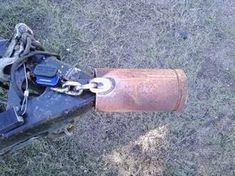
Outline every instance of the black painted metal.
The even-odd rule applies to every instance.
[[[0,154],[5,152],[13,148],[17,145],[34,137],[48,134],[55,129],[65,126],[67,124],[72,123],[74,118],[88,110],[92,106],[94,105],[95,97],[93,93],[86,91],[80,96],[75,97],[57,93],[49,89],[51,88],[45,86],[43,91],[41,95],[37,96],[30,96],[28,100],[28,105],[26,113],[23,117],[24,123],[16,126],[15,125],[13,129],[5,131],[2,134],[0,138]],[[76,69],[71,73],[72,66],[60,61],[54,57],[43,58],[40,56],[34,59],[34,63],[28,63],[28,67],[33,70],[35,67],[35,62],[38,64],[46,64],[55,66],[58,70],[59,76],[65,80],[67,75],[71,72],[69,80],[80,81],[86,81],[92,78],[92,77],[83,72]],[[8,97],[7,110],[20,108],[22,99],[18,96],[14,88],[10,85],[8,93]],[[21,68],[16,71],[16,82],[19,87],[21,87],[25,80],[24,76],[24,72],[22,68]],[[1,47],[0,46],[0,50],[5,48]]]
[[[14,129],[18,127],[24,123],[24,121],[22,117],[18,115],[15,108],[11,108],[1,113],[0,114],[0,134],[3,134]]]
[[[2,39],[0,37],[0,56],[1,58],[4,54],[7,48],[8,40]]]

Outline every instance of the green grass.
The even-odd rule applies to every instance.
[[[81,69],[88,70],[94,67],[161,68],[183,68],[187,74],[189,81],[189,97],[187,107],[183,113],[127,113],[123,114],[113,113],[105,114],[92,111],[81,116],[73,136],[54,140],[42,139],[33,142],[33,144],[16,153],[7,155],[0,158],[0,175],[141,175],[183,175],[221,175],[226,176],[235,175],[235,112],[234,108],[235,100],[235,71],[234,30],[235,4],[232,0],[228,1],[217,1],[209,0],[187,1],[183,0],[175,1],[109,1],[101,0],[97,1],[73,0],[69,1],[51,0],[40,0],[36,1],[22,0],[0,0],[0,34],[6,38],[10,37],[16,23],[23,22],[29,25],[34,31],[37,37],[48,50],[60,53],[64,61],[72,64],[79,63]]]

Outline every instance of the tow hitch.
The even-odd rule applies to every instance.
[[[47,52],[35,38],[33,32],[25,23],[20,23],[16,25],[14,34],[10,40],[0,40],[0,85],[7,93],[7,101],[0,101],[5,107],[5,111],[0,113],[0,153],[3,154],[17,148],[32,138],[45,136],[56,131],[61,128],[65,129],[73,124],[75,117],[85,112],[94,106],[97,111],[110,112],[125,112],[148,111],[180,111],[184,108],[187,97],[187,79],[185,73],[179,69],[124,69],[98,68],[94,70],[94,75],[90,75],[78,68],[62,62],[57,54]]]

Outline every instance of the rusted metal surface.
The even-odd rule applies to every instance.
[[[113,82],[113,90],[106,93],[96,95],[96,110],[100,111],[109,112],[125,112],[148,111],[159,111],[163,112],[176,111],[181,111],[184,107],[186,102],[187,96],[187,79],[185,74],[183,70],[178,69],[172,70],[174,69],[120,69],[98,68],[96,71],[96,77],[101,77],[110,78]]]

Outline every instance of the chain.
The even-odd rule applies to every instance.
[[[1,59],[0,66],[0,82],[7,83],[14,81],[14,79],[10,79],[11,75],[5,73],[4,70],[7,66],[11,66],[12,71],[13,69],[13,65],[23,57],[27,56],[28,55],[33,51],[43,50],[43,48],[40,43],[34,37],[33,31],[25,24],[23,23],[18,23],[15,27],[15,31],[11,39],[6,51]],[[23,67],[25,79],[26,87],[24,92],[23,93],[23,97],[22,102],[20,108],[20,112],[19,110],[20,115],[24,115],[26,113],[28,104],[29,88],[27,74],[26,65],[25,63],[21,65]]]
[[[56,92],[73,96],[78,96],[82,94],[85,90],[89,90],[91,92],[96,94],[99,93],[107,93],[113,89],[113,82],[108,78],[94,78],[90,80],[89,83],[85,84],[81,84],[80,82],[74,81],[67,81],[64,83],[63,83],[61,88],[52,88],[50,89]]]
[[[29,53],[31,48],[41,47],[40,46],[40,44],[34,37],[33,31],[25,24],[23,23],[18,23],[15,27],[15,32],[5,53],[3,57],[9,58],[10,57],[18,57],[21,55],[25,55]]]

